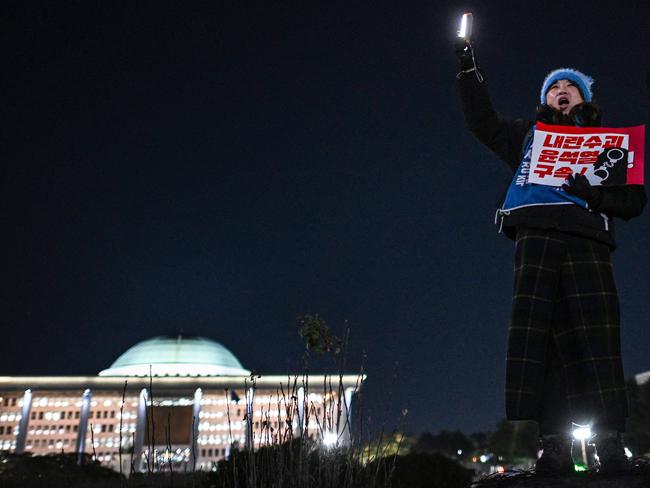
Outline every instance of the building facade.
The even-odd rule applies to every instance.
[[[105,465],[126,473],[151,469],[212,469],[216,462],[227,457],[233,448],[252,448],[283,443],[299,437],[312,439],[329,444],[347,444],[350,440],[351,402],[365,378],[358,375],[339,375],[332,377],[321,375],[251,375],[230,351],[217,342],[203,337],[157,337],[137,344],[125,352],[107,369],[100,372],[98,376],[0,377],[0,449],[16,453],[29,452],[38,455],[63,452],[89,455]]]

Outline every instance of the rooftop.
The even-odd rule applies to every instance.
[[[187,337],[180,335],[176,337],[160,336],[145,340],[134,345],[117,358],[109,368],[99,372],[99,376],[243,376],[250,376],[250,371],[244,368],[234,354],[218,342],[204,337]]]

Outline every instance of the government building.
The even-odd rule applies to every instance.
[[[349,442],[353,394],[359,390],[365,377],[358,375],[252,375],[227,348],[206,337],[154,337],[134,345],[96,376],[0,376],[0,450],[38,455],[63,452],[89,455],[103,464],[126,473],[157,469],[213,469],[216,462],[229,456],[231,448],[256,448],[286,442],[298,437],[309,438],[328,444],[344,445]]]

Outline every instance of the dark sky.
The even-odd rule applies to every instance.
[[[477,54],[489,79],[495,107],[512,116],[531,117],[545,73],[560,66],[576,67],[596,78],[595,97],[603,106],[607,126],[646,124],[650,111],[643,80],[650,58],[650,3],[646,1],[378,2],[359,2],[125,2],[2,3],[3,76],[1,213],[2,217],[0,374],[95,374],[133,344],[148,337],[183,331],[210,337],[229,347],[246,367],[265,373],[283,373],[299,364],[304,345],[296,332],[296,316],[318,312],[340,334],[347,319],[352,327],[349,370],[354,372],[367,354],[367,396],[375,427],[382,419],[413,432],[460,428],[468,432],[490,428],[502,417],[506,330],[510,303],[513,244],[495,231],[493,220],[495,206],[509,178],[508,169],[465,131],[455,88],[456,61],[451,47],[460,14],[466,8],[474,10]],[[650,369],[647,301],[650,272],[650,222],[647,215],[619,227],[619,248],[614,258],[622,305],[624,362],[627,376]]]

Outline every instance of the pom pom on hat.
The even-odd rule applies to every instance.
[[[553,71],[548,74],[545,79],[542,86],[540,96],[540,104],[546,104],[546,95],[552,84],[559,80],[565,79],[574,82],[578,87],[585,102],[591,102],[593,94],[592,93],[591,87],[594,82],[593,78],[577,70],[569,68],[561,68]]]

